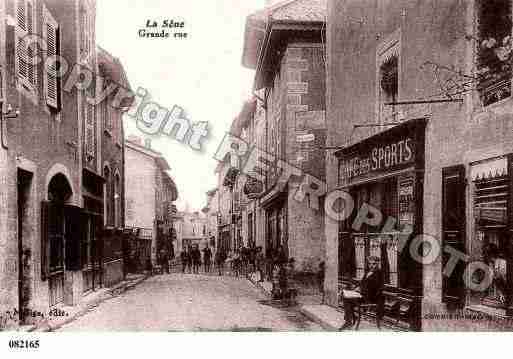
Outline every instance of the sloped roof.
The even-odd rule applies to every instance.
[[[263,45],[264,39],[270,25],[274,22],[316,23],[326,21],[327,7],[327,0],[285,0],[267,7],[247,16],[246,21],[242,60],[243,66],[254,69],[256,68],[258,61],[259,54]]]
[[[327,0],[296,0],[277,8],[272,12],[271,16],[273,20],[287,20],[299,22],[321,22],[325,21],[327,11]]]
[[[112,55],[100,46],[97,46],[97,53],[98,63],[101,69],[101,75],[108,78],[113,81],[122,86],[128,90],[131,90],[127,75],[121,62],[118,58]]]

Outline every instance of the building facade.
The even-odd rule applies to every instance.
[[[95,84],[105,78],[100,66],[109,67],[119,74],[124,73],[121,64],[98,54],[95,38],[96,1],[19,0],[1,2],[0,15],[4,20],[0,28],[1,104],[2,104],[0,166],[2,205],[0,224],[1,242],[0,258],[2,262],[0,306],[3,312],[16,310],[18,322],[27,323],[36,319],[26,313],[38,312],[45,313],[56,305],[76,305],[85,294],[121,280],[123,263],[118,232],[106,230],[109,224],[105,208],[114,208],[114,196],[106,195],[108,184],[112,183],[103,173],[102,162],[116,163],[118,184],[124,181],[122,148],[112,152],[105,148],[122,138],[121,116],[131,103],[129,99],[112,107],[108,113],[102,112],[106,101],[95,101]],[[69,71],[58,77],[53,71],[50,59],[60,55],[69,66]],[[74,82],[71,68],[92,74],[93,82],[88,84]],[[119,88],[129,89],[128,80],[124,77],[107,79],[116,82],[114,97]],[[109,139],[104,131],[106,122],[114,123],[119,130]],[[118,207],[117,215],[116,230],[123,227],[123,207]],[[29,45],[37,38],[47,49],[43,52]],[[123,187],[118,185],[116,195],[123,197]],[[39,62],[34,59],[36,55],[41,55]]]
[[[173,223],[176,212],[176,208],[173,203],[178,197],[178,192],[172,177],[166,172],[170,170],[168,162],[160,153],[151,148],[151,142],[146,140],[144,145],[141,139],[135,136],[130,136],[125,142],[125,172],[126,176],[125,187],[126,211],[126,227],[131,229],[135,235],[134,240],[143,243],[133,246],[137,248],[137,259],[143,267],[147,269],[157,264],[157,255],[162,249],[170,255],[175,253]]]
[[[340,190],[350,195],[355,209],[344,214],[342,221],[326,217],[326,246],[327,272],[325,286],[331,304],[338,305],[338,292],[342,283],[354,277],[362,277],[369,255],[379,256],[387,279],[386,295],[387,315],[399,319],[412,329],[432,330],[473,329],[467,321],[434,320],[433,314],[469,310],[507,316],[512,314],[512,259],[511,252],[513,131],[511,87],[511,55],[508,51],[512,32],[512,1],[506,1],[387,1],[330,1],[328,5],[327,48],[327,102],[328,146],[340,147],[328,155],[327,166],[328,191]]]
[[[207,246],[211,246],[211,238],[208,233],[208,217],[199,212],[184,212],[180,211],[178,214],[178,219],[176,222],[176,230],[179,244],[180,243],[179,251],[187,250],[197,245],[201,250]]]
[[[217,246],[218,240],[218,220],[219,206],[218,189],[216,188],[211,190],[206,193],[207,200],[206,205],[202,210],[202,211],[206,217],[207,227],[207,234],[209,246],[213,249]]]
[[[325,116],[325,89],[324,32],[326,12],[326,2],[321,0],[282,2],[269,6],[247,18],[242,62],[244,66],[256,70],[254,89],[262,104],[264,121],[255,127],[255,131],[264,131],[259,148],[274,159],[270,169],[265,173],[264,190],[259,199],[259,205],[264,211],[264,227],[261,235],[265,240],[264,250],[272,252],[282,246],[287,256],[295,259],[299,271],[313,272],[324,257],[324,238],[322,205],[314,200],[298,201],[293,198],[300,189],[301,177],[283,178],[288,176],[280,167],[280,163],[284,162],[295,167],[300,173],[309,175],[320,181],[325,180],[325,153],[324,146],[326,133]],[[258,103],[255,112],[259,109]]]

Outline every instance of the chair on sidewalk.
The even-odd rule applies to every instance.
[[[360,292],[354,290],[342,289],[340,296],[342,298],[342,302],[344,302],[344,299],[353,303],[353,312],[356,316],[355,321],[355,330],[359,330],[360,325],[362,316],[370,312],[375,312],[376,325],[379,331],[381,328],[381,317],[382,307],[377,303],[372,303],[365,301]]]
[[[356,308],[357,314],[357,316],[355,330],[358,330],[359,328],[362,316],[365,313],[372,312],[372,310],[375,314],[377,330],[381,330],[381,320],[380,315],[378,312],[378,304],[376,303],[366,303],[362,301],[362,302],[358,303]]]

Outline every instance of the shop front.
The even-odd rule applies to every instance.
[[[476,308],[484,308],[487,313],[494,312],[502,316],[513,314],[513,295],[511,283],[513,283],[513,240],[513,208],[512,204],[513,182],[511,174],[513,169],[513,154],[506,154],[469,163],[467,171],[463,164],[443,171],[443,191],[445,195],[442,210],[444,240],[449,241],[451,237],[462,240],[453,244],[463,248],[473,261],[484,263],[489,267],[489,273],[474,271],[468,279],[467,283],[478,284],[484,281],[490,284],[481,290],[475,290],[463,282],[463,268],[444,280],[442,291],[442,300],[449,305],[452,301]],[[466,196],[464,183],[468,184],[470,196]],[[466,228],[470,233],[465,236]]]
[[[282,249],[287,258],[289,254],[288,231],[288,219],[287,200],[288,192],[287,183],[278,183],[263,195],[260,202],[260,206],[265,210],[265,250],[268,255],[275,254],[278,250]]]
[[[338,162],[338,189],[343,190],[351,196],[355,207],[346,219],[339,222],[338,242],[339,246],[339,287],[362,278],[367,268],[369,257],[374,256],[380,258],[385,280],[385,305],[386,315],[396,320],[402,320],[412,329],[418,328],[419,322],[420,301],[422,296],[422,267],[412,257],[408,248],[415,235],[422,233],[423,217],[423,188],[425,133],[426,120],[416,119],[403,123],[337,152]]]

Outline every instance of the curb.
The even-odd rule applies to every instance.
[[[329,331],[338,332],[339,328],[335,327],[324,321],[309,311],[305,309],[303,305],[299,306],[299,311],[306,317],[315,323],[321,326],[324,330]]]
[[[129,282],[122,282],[110,288],[106,288],[105,292],[97,298],[87,303],[81,303],[84,307],[71,315],[64,320],[57,323],[50,323],[46,322],[39,325],[34,325],[26,330],[28,332],[51,332],[57,330],[66,325],[74,321],[80,317],[88,313],[92,309],[96,307],[100,304],[119,295],[136,286],[151,276],[146,275],[140,278],[138,278]]]

